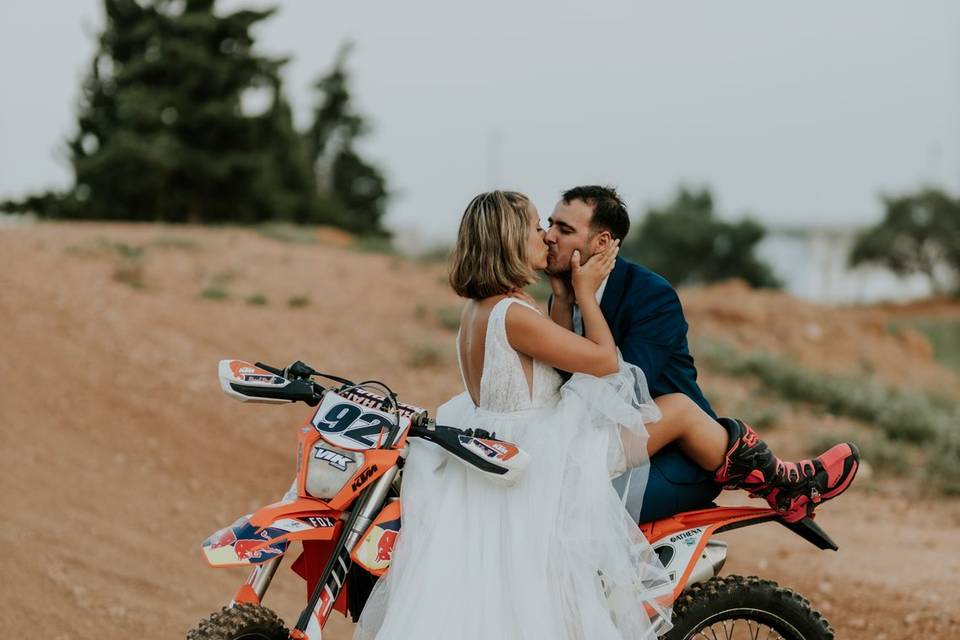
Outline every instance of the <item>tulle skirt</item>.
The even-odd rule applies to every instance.
[[[624,498],[612,487],[611,478],[631,466],[622,480],[636,505],[637,492],[642,496],[647,471],[645,422],[660,418],[638,368],[623,364],[620,373],[603,378],[575,375],[548,401],[535,409],[505,413],[477,409],[466,392],[439,407],[438,424],[484,429],[521,446],[533,457],[524,476],[513,486],[500,485],[428,443],[413,440],[401,484],[402,527],[389,572],[375,587],[362,615],[354,638],[388,640],[638,639],[655,637],[669,629],[669,610],[656,602],[670,591],[666,573],[624,506]]]

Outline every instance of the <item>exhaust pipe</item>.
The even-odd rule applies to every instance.
[[[718,575],[725,563],[727,552],[727,542],[720,540],[713,539],[708,540],[687,582],[688,585],[704,582],[717,575]]]

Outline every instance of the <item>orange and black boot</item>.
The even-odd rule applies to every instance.
[[[851,484],[859,466],[860,454],[854,443],[840,443],[815,458],[794,462],[783,461],[776,457],[751,428],[739,420],[727,418],[718,419],[729,432],[729,444],[724,461],[713,478],[727,489],[745,489],[752,495],[761,497],[788,522],[794,522],[811,515],[816,506],[843,493]]]

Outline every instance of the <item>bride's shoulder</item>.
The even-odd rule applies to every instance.
[[[536,304],[517,298],[507,298],[512,301],[503,304],[503,314],[504,322],[509,332],[524,332],[541,333],[546,326],[555,324],[540,311]]]
[[[475,315],[486,315],[494,312],[494,310],[505,308],[509,306],[511,302],[518,302],[521,300],[515,296],[508,294],[499,294],[484,298],[471,300],[466,303],[464,310],[464,314],[469,313]]]
[[[543,315],[542,311],[537,303],[530,295],[523,291],[519,291],[507,296],[507,299],[511,300],[538,313],[539,315]]]
[[[544,321],[549,321],[539,309],[534,301],[524,294],[520,295],[513,294],[507,295],[502,294],[485,298],[467,301],[461,315],[461,329],[472,327],[481,328],[488,326],[492,322],[498,325],[521,325],[528,328],[534,328]]]

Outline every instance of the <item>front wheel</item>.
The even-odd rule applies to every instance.
[[[224,607],[220,612],[212,614],[200,622],[198,626],[187,634],[187,640],[289,640],[289,633],[284,624],[273,611],[262,606],[250,604],[238,604],[232,607]]]
[[[758,578],[732,575],[714,578],[692,586],[684,592],[673,605],[673,629],[664,637],[668,640],[695,640],[705,638],[720,640],[733,640],[761,638],[781,638],[785,640],[832,640],[835,634],[826,619],[811,607],[809,602],[794,591],[780,587],[774,582]]]

